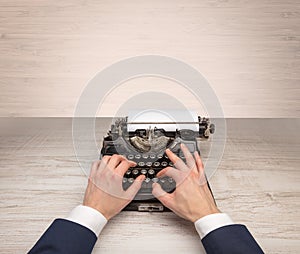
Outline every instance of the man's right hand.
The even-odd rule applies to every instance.
[[[172,193],[166,193],[159,184],[155,183],[153,185],[153,194],[163,204],[179,216],[190,221],[194,222],[207,215],[215,213],[220,213],[215,203],[211,193],[208,187],[204,172],[204,167],[198,152],[194,152],[194,158],[186,146],[182,143],[181,148],[186,160],[186,165],[181,159],[168,149],[167,148],[166,153],[176,168],[168,167],[160,171],[157,176],[159,177],[168,176],[173,178],[176,182],[176,190]]]
[[[104,156],[101,161],[97,161],[92,164],[88,185],[86,189],[83,205],[90,207],[99,211],[108,220],[119,213],[135,196],[139,190],[145,177],[144,175],[140,175],[126,191],[123,190],[122,183],[123,176],[130,167],[136,166],[136,162],[129,161],[124,157],[120,155],[114,155],[112,156]]]

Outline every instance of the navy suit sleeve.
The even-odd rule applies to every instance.
[[[240,225],[234,224],[236,225],[230,225],[219,228],[211,232],[205,236],[202,240],[203,245],[207,253],[208,254],[263,254],[262,250],[257,243],[250,233],[244,225]]]
[[[97,240],[96,235],[92,231],[85,227],[76,223],[67,220],[61,219],[56,219],[46,231],[31,250],[30,249],[29,254],[80,254],[86,254],[91,253],[95,244]]]

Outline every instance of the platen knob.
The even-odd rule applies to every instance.
[[[210,126],[209,130],[212,135],[215,131],[215,125],[214,124],[210,124]]]

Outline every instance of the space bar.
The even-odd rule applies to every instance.
[[[134,200],[144,200],[156,198],[152,195],[151,191],[149,194],[149,192],[147,193],[140,193],[140,192],[135,196]]]

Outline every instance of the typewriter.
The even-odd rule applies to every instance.
[[[103,145],[101,151],[100,159],[105,155],[119,154],[124,156],[128,159],[137,162],[136,166],[128,170],[123,177],[123,189],[125,190],[132,184],[136,177],[142,174],[146,177],[142,184],[141,188],[132,202],[123,209],[129,211],[154,212],[158,212],[169,211],[169,209],[162,205],[152,194],[152,183],[159,183],[164,190],[169,193],[173,192],[176,187],[176,182],[170,177],[158,178],[156,175],[159,171],[168,166],[173,166],[173,164],[169,159],[165,153],[165,149],[168,148],[177,155],[185,162],[184,156],[180,148],[180,144],[184,143],[192,153],[195,151],[201,152],[198,146],[198,140],[207,140],[210,135],[214,133],[215,127],[208,118],[197,116],[197,122],[183,122],[184,126],[193,125],[193,129],[183,128],[185,129],[170,129],[170,126],[174,126],[174,122],[155,123],[155,122],[129,122],[127,117],[116,118],[107,134],[103,140]],[[144,126],[149,126],[146,128],[140,128]],[[161,127],[168,126],[165,128]]]

